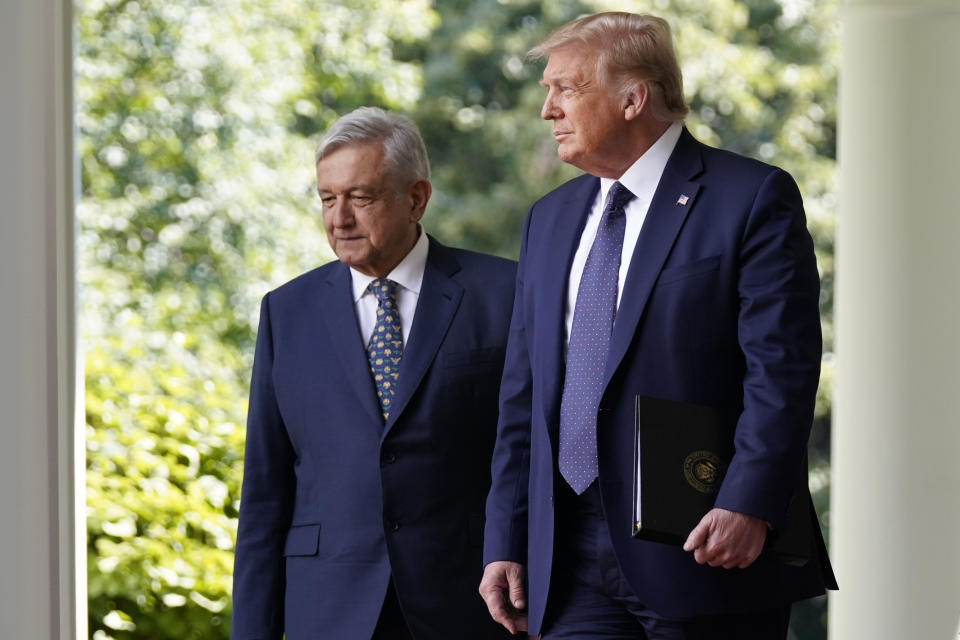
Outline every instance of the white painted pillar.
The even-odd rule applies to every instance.
[[[73,226],[72,61],[72,20],[69,0],[0,0],[0,627],[3,638],[67,640],[85,634],[85,571],[76,569],[86,556],[80,527],[83,483],[73,475],[83,470],[82,453],[75,446],[75,378]]]
[[[836,375],[832,463],[831,554],[841,589],[830,598],[830,636],[832,640],[951,640],[957,636],[960,616],[960,3],[950,0],[848,0],[842,10],[842,55],[839,102],[840,207],[837,242]]]

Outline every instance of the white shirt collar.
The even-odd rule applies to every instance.
[[[410,251],[392,271],[387,275],[387,279],[392,280],[401,286],[419,295],[426,264],[429,246],[427,235],[420,226],[418,240]],[[350,267],[352,281],[353,297],[355,304],[366,293],[369,285],[376,277],[364,274]]]
[[[667,163],[681,134],[683,126],[680,122],[673,122],[656,142],[628,168],[618,180],[639,199],[651,200]],[[616,180],[611,178],[601,178],[600,193],[600,202],[605,203],[608,191]]]

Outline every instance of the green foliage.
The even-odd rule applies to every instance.
[[[332,257],[318,220],[312,163],[315,138],[340,114],[365,103],[408,112],[422,129],[433,164],[434,195],[424,225],[448,243],[515,257],[522,219],[533,200],[578,172],[558,161],[549,125],[538,118],[544,91],[537,84],[542,65],[525,60],[525,52],[554,28],[579,15],[607,9],[653,11],[672,23],[692,111],[687,125],[699,139],[780,165],[796,176],[804,195],[824,283],[822,305],[827,352],[811,449],[811,482],[819,511],[827,509],[835,186],[837,0],[656,0],[652,3],[627,0],[345,0],[82,0],[77,4],[77,97],[82,199],[78,209],[82,328],[86,373],[90,630],[96,639],[228,638],[233,543],[235,538],[247,389],[259,299],[268,289]],[[823,637],[823,602],[799,607],[792,629],[801,639]]]
[[[150,332],[141,340],[142,319],[131,313],[118,319],[117,333],[87,353],[87,440],[88,458],[87,489],[90,574],[88,586],[92,629],[110,628],[114,637],[226,637],[233,547],[235,536],[243,433],[237,423],[236,398],[245,391],[234,373],[243,367],[242,358],[211,343],[202,345],[183,333]]]
[[[413,42],[427,36],[434,18],[426,0],[380,3],[366,0],[338,3],[312,1],[191,0],[87,1],[78,7],[77,91],[82,198],[78,211],[82,326],[86,363],[89,625],[95,638],[228,638],[233,543],[235,539],[247,388],[258,301],[265,290],[330,257],[317,219],[312,170],[313,143],[306,135],[323,128],[342,110],[372,102],[408,109],[420,95],[420,67],[393,58],[393,44]]]

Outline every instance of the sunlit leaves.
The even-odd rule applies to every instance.
[[[426,0],[341,2],[222,0],[88,0],[78,3],[77,105],[82,196],[78,211],[82,327],[86,376],[90,629],[95,638],[226,638],[250,357],[259,299],[270,287],[331,258],[318,220],[313,183],[313,133],[324,129],[341,110],[372,101],[398,108],[414,106],[423,88],[418,64],[394,59],[394,42],[412,43],[427,36],[436,20]]]

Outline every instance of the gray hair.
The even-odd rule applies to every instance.
[[[661,18],[652,15],[621,12],[606,12],[579,18],[559,28],[528,53],[529,58],[538,59],[547,58],[552,51],[566,47],[577,47],[589,51],[596,51],[598,72],[608,89],[626,94],[637,82],[645,83],[654,99],[652,103],[654,116],[660,121],[682,121],[690,111],[683,98],[682,74],[675,54],[669,24]]]
[[[315,162],[319,161],[329,154],[345,146],[377,142],[382,144],[386,169],[398,188],[404,188],[421,179],[430,180],[429,161],[424,143],[416,125],[407,117],[375,107],[360,107],[336,120],[329,128],[320,140],[316,151]]]

